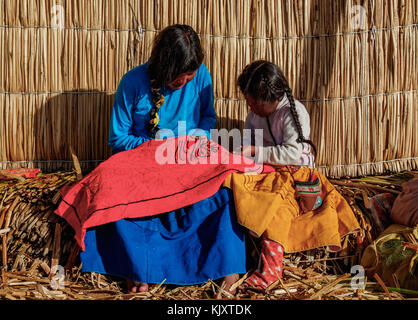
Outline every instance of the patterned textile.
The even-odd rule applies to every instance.
[[[311,211],[319,208],[322,204],[322,187],[318,175],[314,172],[312,176],[306,181],[301,181],[295,180],[295,185],[296,197],[298,201],[302,211],[305,212]]]

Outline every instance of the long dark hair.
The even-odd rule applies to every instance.
[[[188,71],[193,71],[198,69],[202,62],[204,57],[203,51],[201,47],[200,40],[193,28],[187,25],[176,24],[167,27],[158,33],[154,41],[150,59],[147,67],[147,71],[152,82],[152,86],[155,88],[165,87],[179,75]]]
[[[285,76],[279,67],[273,63],[263,60],[258,60],[246,66],[241,74],[238,78],[238,85],[241,91],[244,95],[248,95],[257,100],[272,102],[282,98],[286,92],[286,94],[290,104],[290,109],[298,134],[297,143],[308,143],[313,148],[315,159],[317,154],[316,147],[312,141],[304,138],[296,107],[292,91]]]
[[[204,57],[203,51],[201,47],[200,40],[193,28],[187,25],[176,24],[167,27],[160,32],[154,40],[151,56],[148,63],[147,68],[151,83],[152,100],[155,106],[151,109],[150,116],[151,119],[148,125],[148,132],[153,137],[159,129],[158,123],[159,121],[158,110],[164,103],[164,98],[161,93],[161,88],[166,87],[169,83],[173,81],[181,74],[190,71],[194,71],[198,69],[202,62]]]

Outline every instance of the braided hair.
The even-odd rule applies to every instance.
[[[303,136],[302,127],[300,123],[293,95],[292,90],[289,86],[288,82],[280,68],[276,65],[270,62],[263,60],[258,60],[246,66],[241,74],[238,78],[238,85],[241,91],[244,95],[248,95],[257,100],[272,102],[282,98],[285,93],[289,101],[291,114],[295,124],[298,134],[297,143],[307,143],[312,147],[315,158],[317,154],[316,148],[313,142]]]
[[[158,130],[158,124],[159,120],[158,111],[160,107],[164,104],[164,97],[160,90],[165,87],[183,73],[197,70],[203,61],[204,55],[199,38],[193,28],[187,25],[176,24],[167,27],[160,32],[155,38],[150,58],[148,63],[147,70],[151,83],[151,92],[154,105],[150,113],[150,121],[148,125],[148,131],[151,136],[155,136],[155,134]]]

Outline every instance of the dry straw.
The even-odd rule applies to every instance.
[[[143,1],[134,0],[112,1],[7,0],[1,2],[0,17],[0,168],[19,167],[37,167],[53,170],[72,167],[70,145],[84,168],[92,167],[112,154],[106,142],[114,93],[123,74],[148,59],[154,37],[159,30],[173,23],[188,23],[199,33],[206,53],[205,62],[213,78],[216,110],[219,116],[218,127],[242,129],[248,108],[236,85],[236,78],[245,65],[256,59],[266,59],[277,63],[287,76],[296,98],[305,104],[311,116],[311,137],[318,147],[319,155],[316,164],[326,175],[334,177],[364,175],[418,168],[418,111],[417,42],[418,4],[416,0],[350,1],[221,0],[217,1],[169,0]]]

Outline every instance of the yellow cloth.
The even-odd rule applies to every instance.
[[[280,243],[284,248],[284,252],[296,252],[327,246],[332,250],[340,250],[342,236],[360,229],[359,223],[350,207],[346,201],[323,175],[316,171],[321,181],[324,202],[317,210],[302,213],[295,196],[294,179],[307,182],[313,169],[302,167],[293,174],[286,168],[280,167],[274,172],[263,174],[244,174],[234,173],[228,176],[223,185],[233,190],[238,222],[260,236],[264,233],[267,237]]]

